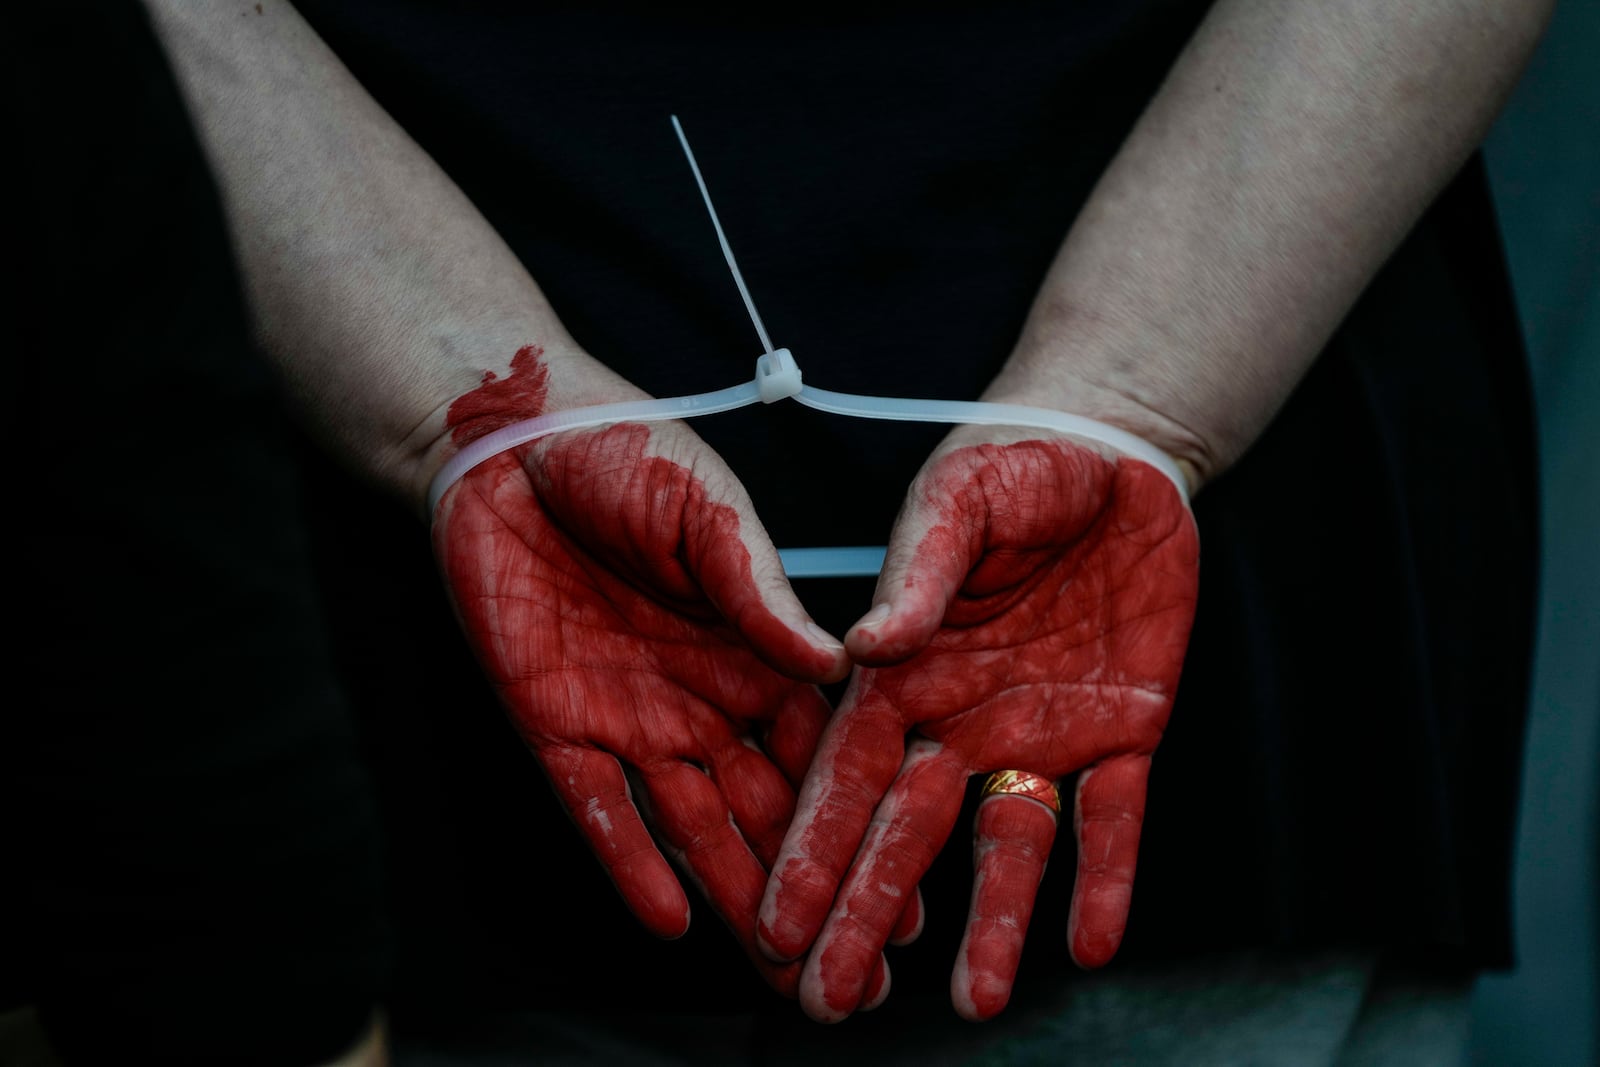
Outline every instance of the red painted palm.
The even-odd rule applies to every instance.
[[[841,677],[848,666],[842,647],[811,631],[742,487],[716,456],[682,424],[632,425],[555,436],[495,457],[472,470],[442,498],[434,522],[434,549],[465,634],[565,807],[641,923],[661,937],[680,936],[689,923],[689,904],[672,865],[692,879],[776,989],[793,994],[799,968],[774,965],[754,950],[754,915],[772,862],[793,813],[796,787],[808,765],[830,709],[814,682]]]
[[[821,1020],[841,1019],[859,1006],[904,898],[922,877],[954,827],[969,775],[1019,769],[1054,780],[1077,774],[1075,829],[1080,847],[1068,947],[1082,966],[1101,966],[1116,952],[1127,919],[1150,760],[1169,717],[1192,621],[1197,589],[1198,539],[1189,511],[1168,479],[1145,463],[1108,457],[1063,439],[1027,440],[1018,432],[970,428],[958,431],[925,466],[896,525],[874,609],[846,638],[859,669],[823,740],[763,902],[759,943],[773,959],[806,959],[800,997],[807,1012]],[[985,799],[978,812],[976,881],[968,927],[953,979],[953,998],[962,1015],[984,1019],[1001,1010],[1009,996],[1039,880],[1056,832],[1054,812],[1033,800],[1004,795]]]

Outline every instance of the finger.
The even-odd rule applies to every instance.
[[[795,793],[783,774],[750,738],[730,739],[712,754],[709,767],[713,781],[726,800],[736,826],[758,860],[768,869],[775,860],[794,811]]]
[[[1147,755],[1117,757],[1082,771],[1077,778],[1074,830],[1077,841],[1078,862],[1069,920],[1069,952],[1080,967],[1095,968],[1104,965],[1115,955],[1125,929],[1131,901],[1140,832],[1143,818],[1150,759]]]
[[[940,625],[951,601],[982,554],[984,523],[980,501],[944,475],[938,465],[917,478],[890,535],[871,609],[846,632],[845,644],[854,662],[877,667],[902,662],[925,647]]]
[[[891,977],[887,961],[880,955],[878,962],[868,983],[866,992],[857,1010],[865,1012],[874,1010],[886,1000],[891,984]]]
[[[819,690],[808,686],[795,686],[766,731],[764,747],[773,761],[783,772],[796,791],[801,787],[831,713],[827,700]]]
[[[687,931],[690,919],[688,900],[669,863],[657,848],[632,801],[621,765],[609,753],[581,746],[563,745],[538,749],[537,756],[564,807],[610,877],[629,908],[648,930],[663,938],[678,938]]]
[[[978,807],[975,821],[973,894],[967,927],[952,978],[952,1000],[959,1015],[974,1022],[989,1019],[999,1013],[1009,1000],[1038,890],[1057,829],[1057,813],[1047,805],[1030,797],[999,794],[985,798]]]
[[[779,715],[767,737],[766,748],[769,755],[784,771],[790,782],[799,787],[809,766],[819,738],[827,722],[828,706],[820,691],[808,687],[797,690],[796,696]],[[914,892],[898,922],[889,943],[896,946],[910,945],[920,936],[925,921],[920,889]],[[756,847],[757,856],[770,866],[777,858]],[[793,819],[793,807],[787,817]]]
[[[744,488],[722,460],[686,426],[676,423],[646,425],[622,423],[603,430],[551,436],[528,453],[538,472],[539,497],[577,541],[613,565],[624,567],[668,598],[709,599],[765,662],[787,675],[811,682],[842,679],[850,667],[841,642],[815,627],[789,585],[777,555]]]
[[[817,756],[800,790],[795,815],[773,867],[759,911],[758,942],[773,960],[794,960],[806,952],[821,929],[879,801],[896,777],[904,749],[904,730],[897,709],[858,675],[847,691],[840,710],[823,735]]]
[[[914,890],[891,934],[888,943],[895,946],[904,946],[913,943],[921,934],[924,924],[924,909],[919,887]]]
[[[766,872],[735,827],[730,811],[715,783],[694,765],[670,760],[643,771],[644,790],[648,796],[648,815],[668,854],[691,879],[769,983],[786,995],[794,996],[798,975],[798,966],[772,962],[757,950],[754,936],[756,912],[766,880]]]
[[[651,823],[667,850],[681,860],[716,911],[739,926],[741,917],[746,917],[745,926],[751,927],[766,875],[736,827],[728,804],[712,779],[694,765],[673,759],[642,769]]]
[[[875,814],[856,859],[801,973],[800,1004],[810,1017],[821,1022],[836,1022],[851,1013],[864,1000],[868,979],[912,893],[945,842],[960,812],[968,770],[964,762],[938,743],[922,739],[910,744],[902,770]]]
[[[835,682],[845,677],[851,665],[842,642],[815,623],[794,593],[777,552],[743,488],[735,481],[727,492],[730,502],[687,507],[684,513],[684,548],[687,567],[712,603],[764,661],[783,674],[808,682]]]

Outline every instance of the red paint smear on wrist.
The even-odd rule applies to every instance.
[[[543,360],[543,348],[536,344],[529,344],[517,350],[511,361],[509,374],[502,378],[492,371],[485,371],[479,387],[457,398],[447,411],[446,424],[456,445],[462,446],[513,423],[535,417],[543,412],[548,396],[548,369]]]

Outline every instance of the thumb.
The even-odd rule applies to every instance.
[[[853,661],[868,666],[884,666],[904,661],[922,650],[938,630],[949,606],[984,552],[986,510],[982,495],[973,484],[951,468],[951,456],[927,466],[914,482],[889,537],[872,607],[846,634],[845,645]]]
[[[683,513],[684,561],[709,600],[763,661],[785,675],[810,682],[837,682],[848,673],[850,663],[842,643],[812,620],[787,578],[780,557],[744,488],[731,479],[718,487],[722,492],[691,502]]]

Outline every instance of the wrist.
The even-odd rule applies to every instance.
[[[1141,359],[1132,355],[1113,356],[1111,349],[1062,342],[1042,343],[1032,329],[982,395],[981,400],[1051,408],[1090,418],[1133,434],[1169,455],[1182,471],[1192,495],[1223,470],[1232,457],[1194,415],[1166,398],[1159,376],[1147,373],[1162,366],[1156,357]],[[1145,372],[1141,377],[1129,372],[1135,369]]]
[[[508,348],[509,356],[474,367],[466,377],[472,384],[436,406],[419,426],[409,453],[414,458],[406,484],[406,496],[423,506],[440,471],[464,449],[489,435],[543,415],[646,399],[648,395],[577,347],[575,343],[565,337],[551,344],[527,343]]]

